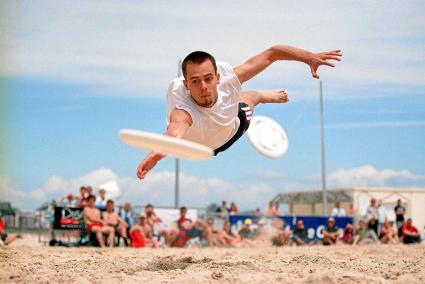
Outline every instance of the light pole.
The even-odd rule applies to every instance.
[[[319,83],[320,89],[320,118],[321,140],[321,164],[322,186],[322,195],[323,211],[323,215],[326,216],[328,215],[327,204],[327,199],[326,178],[326,174],[325,153],[325,149],[324,128],[323,107],[323,97],[322,93],[323,93],[322,81],[320,79]]]

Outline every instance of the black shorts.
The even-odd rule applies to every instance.
[[[226,150],[240,138],[247,130],[249,126],[252,115],[252,110],[250,106],[249,106],[245,103],[239,103],[239,106],[238,117],[240,121],[240,124],[238,129],[234,136],[227,142],[225,144],[214,150],[214,155],[216,155],[220,152],[222,152]]]

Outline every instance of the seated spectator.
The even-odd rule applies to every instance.
[[[129,226],[129,228],[133,227],[135,223],[134,221],[132,207],[130,203],[128,202],[126,202],[123,206],[121,210],[120,209],[120,214],[119,214],[122,220],[123,219]]]
[[[355,208],[353,203],[350,203],[349,206],[347,213],[347,215],[351,217],[355,217],[357,213],[357,209]]]
[[[358,224],[358,227],[355,232],[355,236],[353,241],[353,245],[362,244],[368,244],[373,243],[377,244],[379,241],[375,231],[367,226],[364,220],[360,220]]]
[[[94,207],[96,197],[94,195],[90,195],[87,199],[87,204],[83,211],[83,215],[84,221],[88,231],[94,233],[98,242],[99,242],[100,247],[104,247],[105,243],[103,235],[107,235],[109,239],[107,239],[109,247],[114,247],[115,230],[111,227],[107,226],[107,224],[101,219],[101,215],[100,210]]]
[[[60,203],[62,207],[66,207],[73,208],[77,207],[79,199],[77,196],[73,197],[75,196],[71,193],[68,194],[60,200]]]
[[[206,227],[205,223],[197,219],[194,223],[190,218],[186,218],[187,211],[187,207],[181,207],[180,210],[180,216],[177,222],[178,228],[180,232],[178,238],[175,240],[178,241],[178,246],[184,246],[188,239],[199,237],[200,238],[204,236],[204,231]],[[176,245],[175,241],[172,245]]]
[[[244,226],[238,233],[241,240],[240,243],[241,245],[245,245],[252,246],[250,247],[256,246],[255,237],[254,231],[253,230],[251,226],[252,224],[252,220],[248,218],[244,220]]]
[[[404,244],[409,244],[420,243],[421,241],[420,234],[418,230],[412,223],[412,218],[408,218],[402,228],[402,239]]]
[[[99,192],[99,196],[96,198],[95,207],[101,210],[105,210],[106,208],[107,203],[106,196],[106,190],[104,189],[100,189]]]
[[[335,204],[335,208],[332,209],[331,216],[334,217],[345,217],[346,215],[345,209],[343,208],[341,208],[340,203],[338,200]]]
[[[343,243],[348,244],[352,244],[354,240],[354,228],[352,224],[347,224],[344,230],[344,233],[342,239]]]
[[[0,246],[4,244],[4,245],[8,245],[13,242],[16,238],[17,237],[13,234],[6,233],[5,228],[5,222],[0,217]]]
[[[208,218],[207,223],[207,225],[204,232],[206,237],[208,241],[208,245],[211,246],[224,246],[227,244],[225,239],[224,237],[224,233],[220,230],[215,229],[214,226],[214,221],[212,218]]]
[[[109,226],[113,228],[116,234],[118,233],[124,240],[126,246],[128,246],[128,240],[127,229],[129,226],[125,221],[120,218],[118,214],[114,211],[114,204],[113,200],[108,200],[106,203],[106,211],[102,212],[102,218],[105,223]]]
[[[394,226],[394,222],[390,221],[385,221],[381,229],[379,238],[383,244],[391,243],[396,244],[400,244],[400,242],[398,236],[398,232],[396,228]]]
[[[367,209],[367,222],[369,229],[373,229],[376,235],[378,236],[378,212],[377,199],[375,198],[371,198],[370,204],[368,208]]]
[[[340,231],[338,227],[336,227],[335,223],[335,219],[332,217],[330,217],[327,222],[327,226],[324,228],[323,233],[323,245],[333,245],[337,244],[339,236]]]
[[[79,207],[84,208],[87,204],[88,193],[86,188],[87,187],[83,186],[81,187],[80,188],[80,194]]]
[[[290,245],[289,244],[291,239],[292,231],[288,229],[285,229],[285,223],[283,219],[279,218],[275,218],[272,222],[272,226],[274,227],[277,232],[278,233],[275,233],[271,240],[273,245],[278,246]]]
[[[314,244],[314,241],[309,239],[307,230],[304,225],[304,223],[302,219],[297,219],[295,228],[292,234],[292,239],[295,243],[297,245]]]
[[[157,241],[154,237],[153,232],[151,226],[147,223],[147,219],[146,216],[142,215],[139,218],[139,223],[135,225],[131,228],[130,233],[133,237],[134,236],[134,232],[137,231],[143,234],[144,240],[144,246],[154,248],[159,247],[159,245]],[[133,238],[132,241],[133,243]]]
[[[154,236],[157,237],[163,237],[166,246],[171,246],[172,242],[177,238],[179,231],[178,229],[165,226],[162,221],[160,217],[156,214],[154,210],[154,206],[151,204],[147,204],[144,209],[147,224],[150,226]]]
[[[228,246],[237,246],[240,241],[241,241],[241,237],[238,235],[233,233],[231,229],[231,224],[229,221],[225,221],[223,225],[223,236],[225,241]]]
[[[265,216],[269,217],[273,217],[274,215],[273,201],[269,201],[267,208],[266,208],[264,213],[265,215]]]
[[[239,211],[237,206],[235,202],[232,202],[229,210],[229,214],[231,215],[235,215],[239,214]]]

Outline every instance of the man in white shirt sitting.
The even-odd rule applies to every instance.
[[[335,208],[332,209],[331,216],[334,217],[344,217],[346,216],[346,212],[344,208],[341,208],[340,203],[338,200],[335,204]]]

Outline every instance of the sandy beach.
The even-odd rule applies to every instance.
[[[137,283],[145,282],[154,283],[281,283],[425,283],[425,245],[403,246],[386,245],[353,247],[344,245],[333,247],[314,246],[310,247],[296,247],[226,248],[144,249],[123,248],[108,249],[47,247],[38,244],[35,236],[26,236],[7,247],[0,247],[0,283],[21,283],[25,282],[46,283]]]

